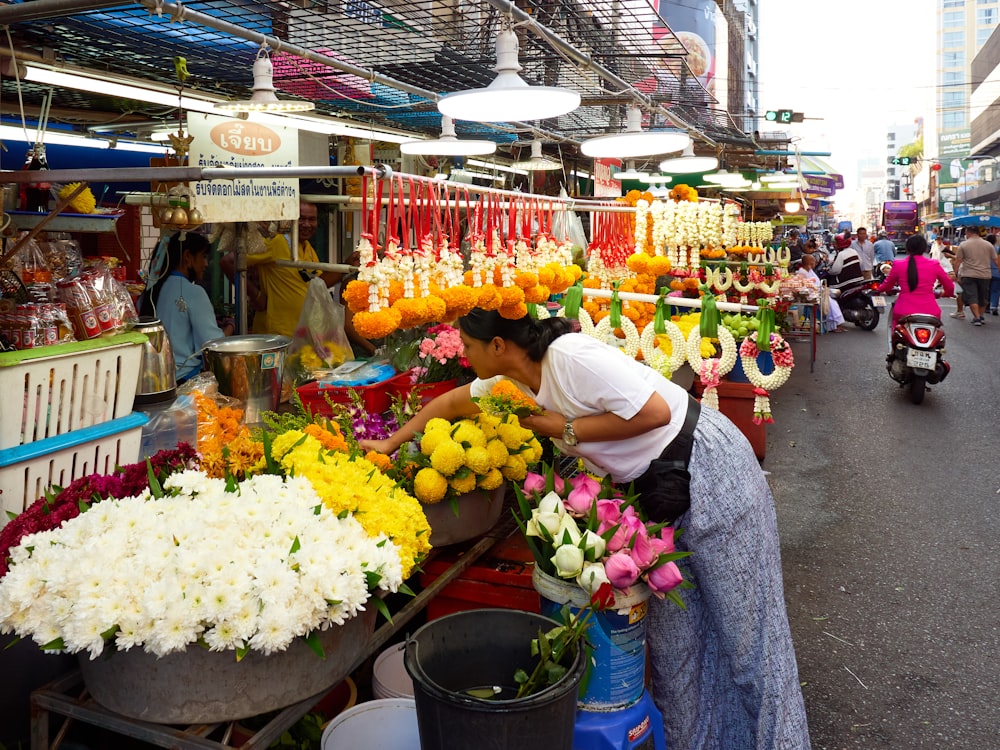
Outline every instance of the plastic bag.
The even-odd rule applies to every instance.
[[[820,297],[820,312],[824,318],[830,315],[830,291],[825,281],[823,281]]]
[[[588,243],[582,221],[573,210],[561,210],[555,212],[553,219],[553,233],[556,239],[560,241],[567,237],[574,246],[580,248],[581,252],[585,257]],[[568,198],[565,188],[561,188],[559,197]],[[574,252],[574,258],[578,254]]]
[[[309,282],[306,296],[295,333],[286,355],[284,380],[286,384],[297,385],[314,379],[313,371],[333,369],[354,356],[344,329],[345,316],[342,304],[334,299],[321,278],[314,278]]]

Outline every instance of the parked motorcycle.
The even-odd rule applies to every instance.
[[[854,323],[857,327],[870,331],[877,327],[880,317],[880,311],[872,294],[873,282],[862,280],[856,284],[837,289],[831,288],[830,293],[832,298],[837,300],[841,308],[845,321]]]
[[[945,334],[942,321],[936,316],[924,314],[912,314],[901,318],[893,329],[891,337],[891,353],[887,355],[887,369],[890,376],[903,387],[909,386],[911,403],[920,404],[923,400],[927,384],[936,384],[944,380],[950,371],[950,366],[944,359]]]

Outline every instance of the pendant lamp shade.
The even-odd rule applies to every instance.
[[[674,174],[685,174],[708,171],[718,168],[719,160],[713,156],[695,156],[693,142],[685,148],[680,156],[669,158],[661,162],[659,167],[662,172]]]
[[[266,49],[262,47],[253,65],[253,91],[250,100],[243,100],[220,102],[215,105],[216,109],[229,112],[300,112],[313,110],[315,105],[311,102],[298,100],[279,100],[276,95],[273,80],[273,66]]]
[[[544,155],[541,149],[542,145],[541,141],[536,140],[531,143],[531,155],[530,159],[522,161],[514,162],[511,166],[516,169],[520,169],[530,171],[548,171],[562,169],[562,163]]]
[[[400,144],[401,153],[413,155],[439,155],[448,156],[493,154],[496,150],[497,143],[487,140],[461,140],[457,138],[453,120],[447,116],[442,116],[441,135],[438,139],[408,141]]]
[[[744,178],[742,174],[737,172],[731,173],[724,169],[720,169],[718,172],[706,174],[703,178],[705,182],[715,184],[724,187],[743,187],[745,182],[747,186],[751,183]]]
[[[794,174],[779,172],[761,174],[758,178],[758,180],[763,183],[786,182],[796,179]]]
[[[691,139],[686,133],[676,130],[644,131],[641,126],[641,110],[637,107],[630,107],[627,112],[626,130],[622,133],[600,136],[586,140],[581,145],[581,151],[584,155],[594,158],[633,158],[680,151],[691,143]]]
[[[578,92],[561,87],[531,86],[518,75],[522,68],[518,60],[518,43],[516,33],[509,28],[498,33],[496,47],[497,51],[496,78],[485,88],[463,90],[445,95],[438,102],[438,108],[441,113],[455,119],[483,122],[505,122],[551,118],[566,114],[579,106],[581,98]]]
[[[637,171],[635,168],[635,163],[632,161],[628,161],[626,170],[620,170],[612,175],[612,179],[620,181],[629,180],[633,181],[640,180],[648,174],[642,171]]]

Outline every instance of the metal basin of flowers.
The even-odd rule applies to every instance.
[[[160,723],[211,723],[245,718],[288,706],[320,693],[343,679],[374,629],[376,610],[370,606],[367,611],[319,634],[325,657],[321,659],[302,639],[295,640],[286,650],[266,655],[252,650],[239,662],[232,651],[216,652],[195,646],[160,657],[137,648],[127,651],[107,653],[91,661],[87,654],[80,654],[80,666],[86,687],[96,701],[106,708],[131,718]]]
[[[423,510],[431,529],[430,543],[434,548],[466,541],[487,532],[497,523],[502,511],[507,484],[503,483],[493,491],[477,490],[457,497],[457,515],[451,501],[446,499],[434,504],[421,503]]]

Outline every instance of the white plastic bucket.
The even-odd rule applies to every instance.
[[[405,643],[400,643],[385,649],[377,658],[373,667],[372,693],[377,699],[393,698],[411,698],[415,695],[412,680],[405,669],[404,664]]]
[[[321,741],[321,750],[344,750],[348,748],[370,748],[374,750],[415,750],[420,744],[415,703],[414,698],[389,698],[369,701],[359,704],[335,717],[324,730]]]

